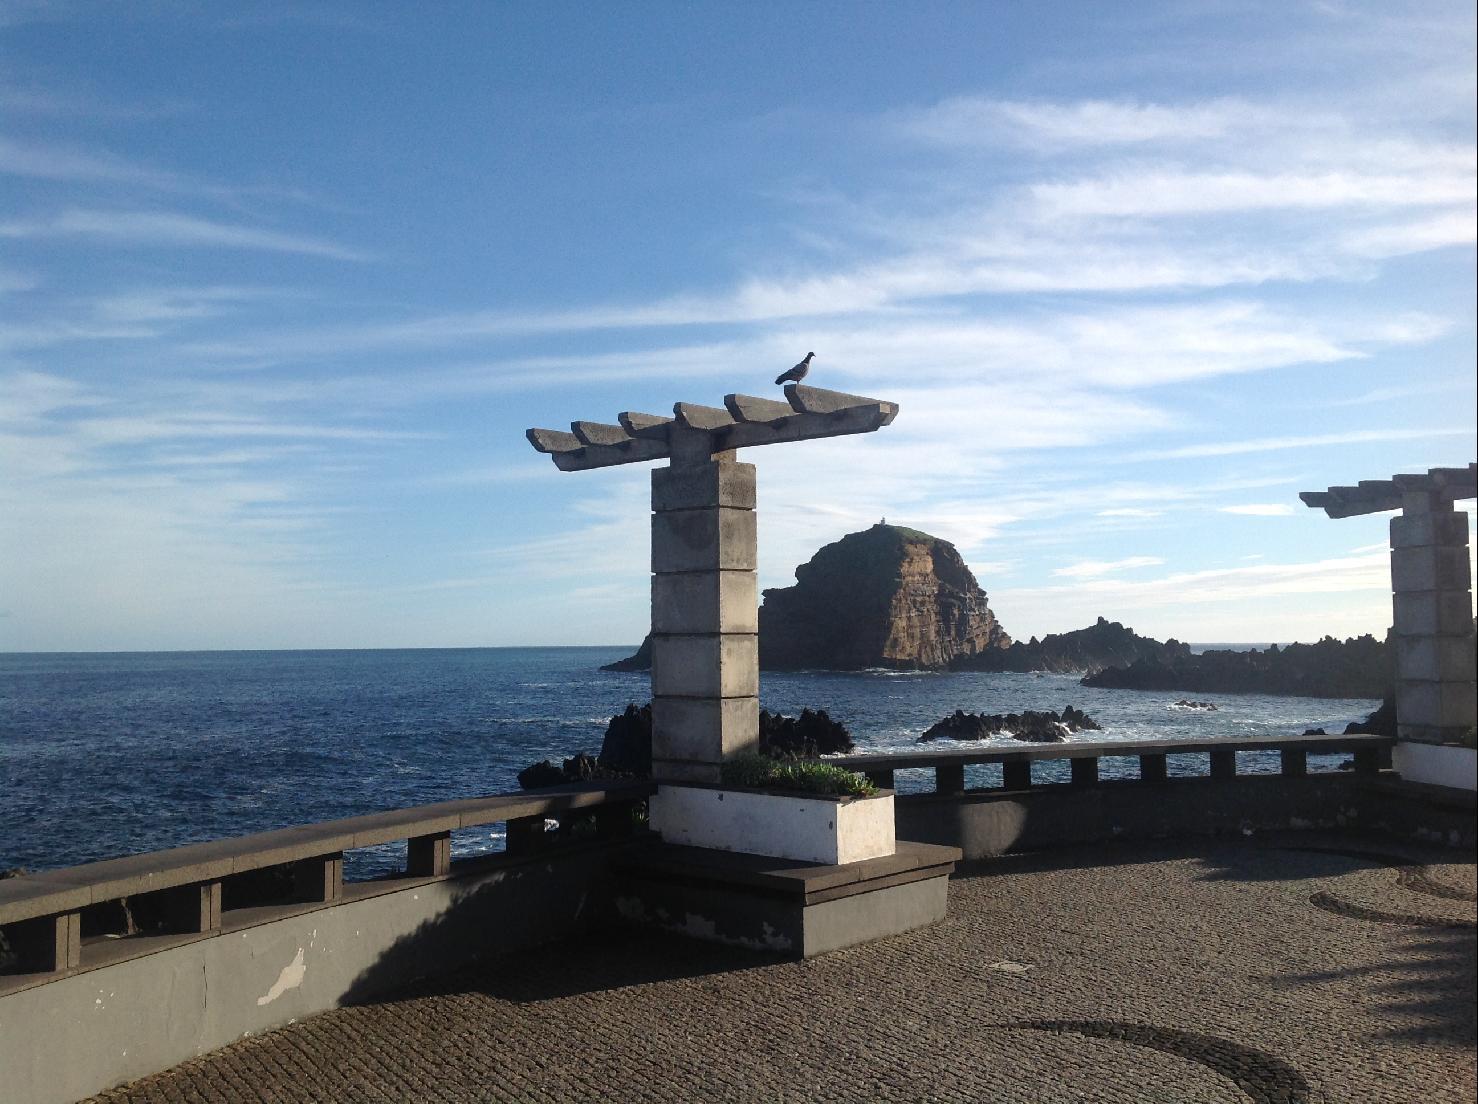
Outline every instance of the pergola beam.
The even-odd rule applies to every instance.
[[[1434,468],[1423,474],[1399,474],[1385,480],[1363,480],[1356,486],[1333,486],[1324,491],[1301,492],[1299,497],[1308,507],[1324,509],[1331,518],[1350,517],[1401,509],[1407,494],[1429,494],[1449,503],[1456,500],[1478,497],[1478,464],[1471,464],[1466,467],[1448,467]]]
[[[534,449],[550,455],[559,470],[574,471],[671,458],[673,432],[706,434],[709,455],[739,448],[870,432],[892,423],[899,409],[895,403],[791,383],[785,390],[786,402],[738,394],[725,395],[723,408],[683,402],[675,403],[673,418],[626,410],[618,415],[618,424],[588,421],[571,422],[572,432],[535,428],[526,432]],[[700,454],[705,439],[695,436]]]

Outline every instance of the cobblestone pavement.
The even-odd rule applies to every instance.
[[[337,1010],[224,1049],[96,1099],[113,1104],[471,1101],[717,1101],[1284,1102],[1428,1104],[1475,1100],[1474,866],[1341,837],[1305,837],[1238,844],[1123,845],[974,864],[952,882],[949,919],[933,928],[799,963],[650,935],[618,932],[507,959],[403,990],[378,1003]]]

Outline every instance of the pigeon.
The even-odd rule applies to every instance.
[[[815,352],[808,352],[802,360],[791,368],[776,378],[775,384],[779,385],[788,382],[798,382],[804,378],[809,370],[811,360],[814,356]]]

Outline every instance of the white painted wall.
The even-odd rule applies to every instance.
[[[806,795],[786,795],[664,784],[650,801],[650,825],[668,843],[837,865],[895,854],[894,801],[892,793],[866,798],[841,799]]]
[[[1472,791],[1478,790],[1478,749],[1403,741],[1397,743],[1392,752],[1392,766],[1404,780]]]

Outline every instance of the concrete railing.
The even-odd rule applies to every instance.
[[[276,919],[452,877],[451,835],[454,830],[505,823],[507,858],[526,856],[558,841],[563,833],[545,832],[546,820],[592,815],[595,837],[629,832],[632,806],[656,791],[652,782],[635,781],[565,786],[517,794],[466,799],[371,814],[170,849],[0,880],[0,928],[19,962],[0,977],[0,996],[65,976]],[[405,840],[408,854],[401,875],[347,884],[342,876],[344,851]],[[153,919],[150,932],[120,932],[84,939],[83,911],[124,901]],[[231,886],[243,876],[270,868],[284,868],[288,900],[230,908]]]
[[[1281,773],[1286,776],[1306,775],[1309,754],[1352,753],[1356,774],[1375,776],[1396,740],[1371,734],[1285,736],[1268,739],[1203,739],[1143,741],[1078,741],[1010,747],[953,745],[884,755],[851,755],[827,761],[865,774],[880,787],[893,788],[895,771],[910,769],[933,769],[936,793],[948,795],[964,793],[966,765],[1001,764],[1003,791],[1026,790],[1033,786],[1032,764],[1065,759],[1071,763],[1071,784],[1079,787],[1097,785],[1100,779],[1100,758],[1138,758],[1141,782],[1168,781],[1168,756],[1201,755],[1208,757],[1209,777],[1221,780],[1237,777],[1237,752],[1279,752],[1281,757]]]
[[[930,771],[935,782],[931,792],[900,792],[895,803],[898,838],[960,847],[969,860],[1015,851],[1093,843],[1119,839],[1178,838],[1321,828],[1357,828],[1409,839],[1469,847],[1473,844],[1472,805],[1434,787],[1414,785],[1387,769],[1394,738],[1361,734],[1288,736],[1237,740],[1075,741],[1037,746],[955,745],[884,755],[852,755],[828,761],[866,774],[880,786],[894,788],[897,771]],[[966,768],[978,764],[1000,765],[1000,784],[967,786]],[[1310,771],[1309,755],[1351,755],[1350,769]],[[1256,752],[1277,754],[1276,769],[1242,770],[1238,756]],[[1102,759],[1138,759],[1138,770],[1101,770]]]

